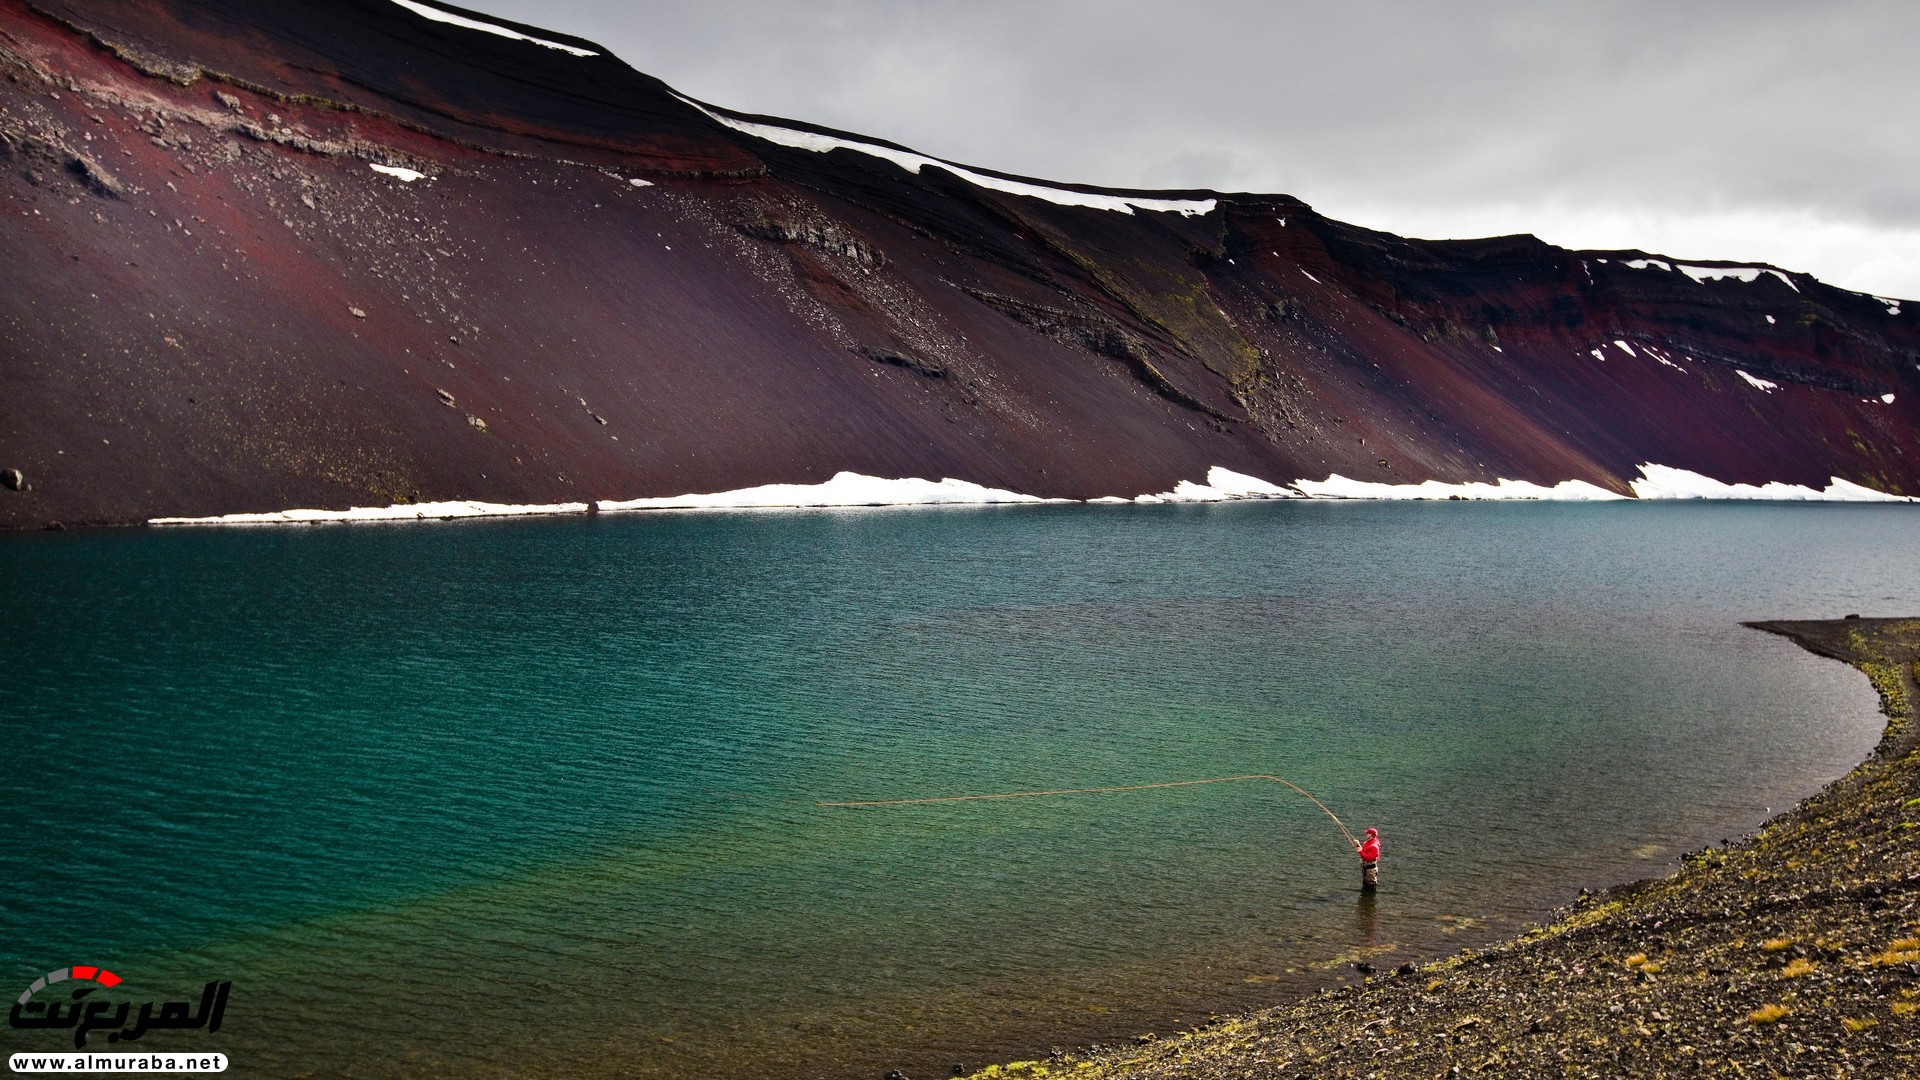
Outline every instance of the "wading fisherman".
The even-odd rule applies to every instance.
[[[1355,846],[1361,862],[1363,892],[1373,892],[1378,886],[1378,862],[1380,855],[1380,846],[1377,829],[1369,826],[1365,831],[1363,841],[1356,842]]]

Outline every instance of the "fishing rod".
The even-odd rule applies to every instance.
[[[1350,844],[1358,848],[1360,844],[1332,810],[1305,789],[1282,777],[1266,774],[1249,774],[1202,779],[1102,787],[926,797],[902,799],[816,802],[817,807],[847,807],[851,808],[896,806],[1124,792],[1260,780],[1282,784],[1308,799],[1333,822]]]

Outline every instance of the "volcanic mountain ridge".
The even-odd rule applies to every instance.
[[[1046,498],[1131,497],[1204,481],[1217,468],[1280,485],[1332,476],[1380,484],[1579,481],[1624,496],[1650,463],[1731,483],[1827,487],[1833,478],[1890,495],[1920,496],[1920,310],[1771,266],[1559,249],[1526,235],[1457,242],[1405,239],[1330,220],[1290,196],[1109,190],[1036,181],[940,161],[876,139],[695,103],[587,41],[434,3],[364,0],[0,0],[0,480],[0,525],[19,527],[467,500],[504,504],[581,504],[824,481],[839,472],[961,481]]]

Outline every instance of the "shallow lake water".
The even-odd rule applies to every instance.
[[[108,965],[127,979],[117,1000],[194,998],[208,979],[234,982],[222,1032],[151,1032],[136,1049],[223,1049],[239,1075],[528,1075],[915,1077],[1177,1026],[1352,977],[1351,964],[1434,956],[1511,931],[1588,888],[1667,871],[1684,851],[1740,834],[1847,770],[1870,750],[1882,722],[1865,679],[1739,620],[1912,613],[1920,598],[1920,510],[1869,506],[1261,503],[1187,507],[1048,507],[675,514],[433,525],[154,530],[0,537],[0,731],[4,739],[0,984],[77,963]],[[1383,890],[1365,900],[1348,843],[1312,803],[1273,783],[881,808],[820,807],[817,802],[1149,783],[1247,773],[1284,775],[1384,839]],[[61,1040],[0,1029],[6,1049],[61,1048]]]

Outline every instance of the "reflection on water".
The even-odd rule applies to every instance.
[[[1362,952],[1370,951],[1379,944],[1379,928],[1378,891],[1362,891],[1357,896],[1354,909],[1354,942]]]
[[[418,526],[5,537],[0,722],[13,763],[0,780],[11,818],[0,874],[33,887],[0,899],[0,963],[19,982],[75,961],[111,963],[134,993],[163,999],[217,977],[235,982],[221,1047],[260,1074],[524,1074],[852,1076],[926,1072],[1173,1025],[1505,932],[1586,887],[1662,871],[1682,851],[1746,830],[1863,757],[1878,729],[1865,680],[1737,620],[1889,613],[1920,592],[1920,534],[1904,507],[1285,505],[694,515]],[[1386,839],[1381,892],[1365,896],[1348,842],[1307,800],[1271,784],[884,808],[822,808],[816,802],[1145,783],[1252,772],[1283,774]]]

